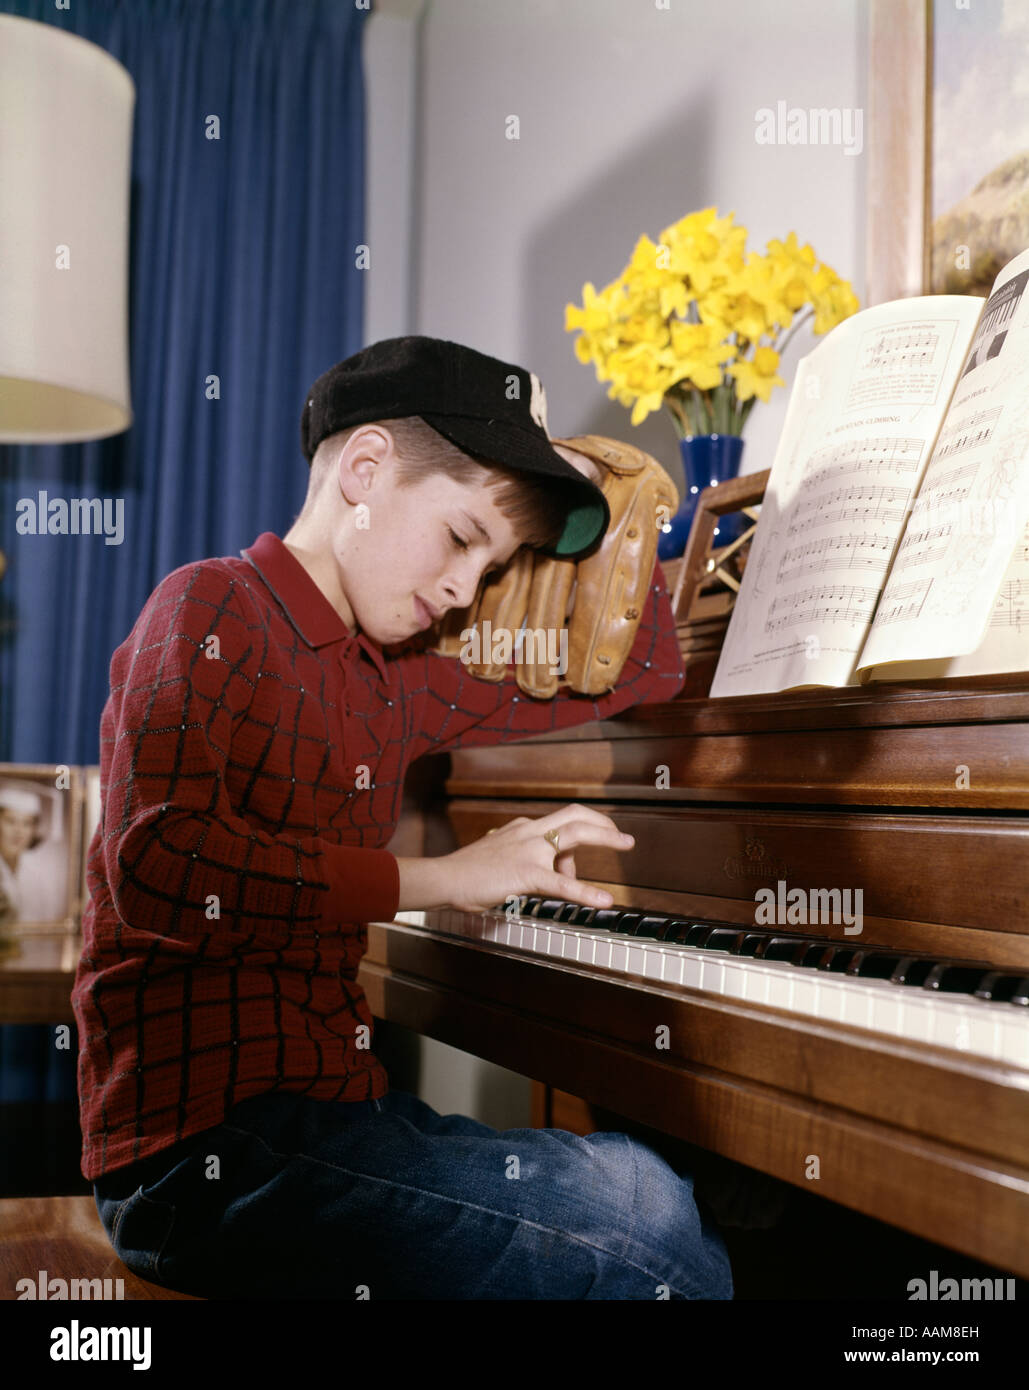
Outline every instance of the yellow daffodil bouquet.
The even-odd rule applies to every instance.
[[[657,244],[643,234],[622,274],[598,294],[591,282],[584,285],[582,306],[566,305],[565,331],[581,331],[573,347],[580,361],[595,364],[598,381],[610,381],[609,397],[632,409],[631,422],[635,426],[664,404],[671,412],[681,439],[713,433],[739,436],[757,398],[767,402],[774,387],[786,385],[777,372],[783,351],[796,329],[813,319],[813,332],[823,334],[860,307],[851,287],[831,267],[818,263],[810,245],[799,246],[794,232],[784,241],[770,240],[765,253],[746,252],[747,229],[733,224],[733,213],[721,218],[714,207],[692,213],[663,231]]]

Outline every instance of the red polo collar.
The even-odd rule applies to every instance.
[[[374,662],[383,680],[388,679],[384,657],[380,647],[360,631],[352,632],[304,567],[278,536],[271,532],[263,532],[241,555],[252,564],[281,605],[289,620],[303,640],[313,649],[338,640],[349,644],[355,642]]]

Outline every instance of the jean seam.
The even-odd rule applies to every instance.
[[[143,1264],[148,1272],[159,1276],[159,1265],[174,1226],[176,1213],[174,1205],[147,1197],[141,1184],[137,1189],[122,1201],[119,1205],[109,1238],[114,1249],[118,1252],[121,1229],[130,1205],[138,1199],[155,1207],[163,1207],[171,1214],[171,1220],[160,1244],[156,1251],[136,1252],[143,1255],[139,1263]]]
[[[282,1153],[272,1148],[260,1134],[240,1128],[236,1125],[225,1124],[224,1129],[255,1139],[274,1157],[287,1160],[300,1158],[348,1175],[410,1192],[422,1197],[429,1197],[490,1215],[542,1233],[561,1237],[573,1243],[597,1252],[608,1258],[619,1260],[630,1268],[650,1278],[687,1298],[692,1295],[674,1286],[624,1255],[620,1255],[563,1229],[547,1227],[523,1217],[514,1216],[459,1198],[451,1197],[407,1184],[350,1169],[309,1154]]]
[[[111,1237],[112,1243],[117,1244],[124,1218],[130,1204],[142,1191],[142,1185],[134,1192],[129,1194],[119,1203],[112,1228]]]

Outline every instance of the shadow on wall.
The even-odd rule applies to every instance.
[[[573,351],[577,335],[564,330],[564,305],[582,302],[583,283],[591,280],[598,292],[620,274],[642,234],[656,242],[662,230],[690,212],[706,206],[711,183],[706,164],[712,103],[699,91],[674,119],[663,122],[573,197],[527,239],[522,272],[524,316],[516,340],[525,344],[524,356],[553,395],[547,412],[552,432],[570,419],[582,422],[568,428],[627,441],[653,455],[668,472],[682,495],[683,473],[673,419],[664,407],[636,427],[630,423],[631,410],[606,397],[610,382],[597,382],[595,365],[581,363]],[[575,168],[567,169],[567,186],[575,187]]]

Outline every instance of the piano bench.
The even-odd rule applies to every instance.
[[[0,1199],[0,1301],[60,1296],[88,1300],[194,1300],[191,1295],[175,1292],[138,1277],[118,1258],[102,1225],[92,1195],[16,1198]]]

